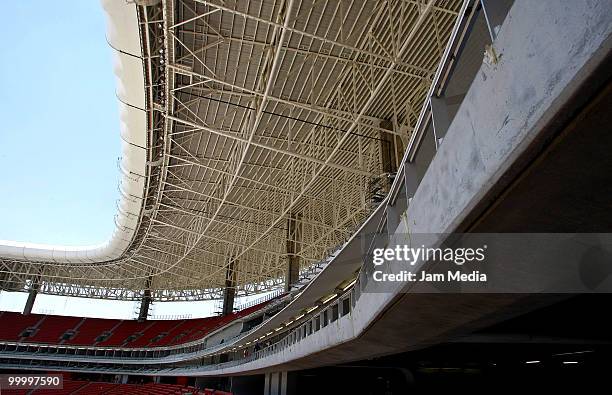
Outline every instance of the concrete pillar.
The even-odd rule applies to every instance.
[[[271,372],[265,374],[264,389],[264,395],[292,395],[297,393],[297,375],[293,372],[282,371],[280,372]]]
[[[294,372],[289,372],[285,371],[281,373],[281,395],[290,395],[297,394],[297,374]]]
[[[300,252],[302,240],[302,228],[301,215],[290,214],[291,215],[287,223],[287,243],[286,247],[287,257],[287,265],[285,285],[285,291],[289,291],[292,285],[296,284],[299,280],[300,259],[297,254]]]
[[[225,284],[223,299],[222,315],[228,315],[233,313],[234,303],[236,288],[236,279],[235,264],[235,260],[232,258],[227,266]]]
[[[270,389],[271,383],[270,383],[272,376],[271,378],[271,373],[267,373],[265,374],[264,383],[264,395],[270,395]]]
[[[148,317],[149,310],[152,299],[151,292],[152,280],[152,276],[148,276],[146,280],[143,298],[142,298],[139,312],[138,321],[146,321]]]

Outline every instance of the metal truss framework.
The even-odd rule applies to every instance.
[[[384,160],[388,152],[402,152],[409,139],[461,5],[461,0],[262,0],[213,1],[195,0],[167,0],[155,6],[138,6],[147,97],[147,174],[134,176],[147,178],[145,193],[136,234],[124,256],[119,260],[86,264],[0,260],[0,281],[3,289],[26,290],[36,278],[42,282],[38,292],[102,298],[140,299],[146,278],[151,277],[154,300],[191,300],[220,298],[226,268],[233,260],[239,296],[281,286],[287,265],[287,220],[299,216],[302,228],[299,252],[302,269],[323,260],[331,249],[345,241],[376,207],[376,195],[390,175]]]

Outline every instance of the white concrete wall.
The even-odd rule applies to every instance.
[[[240,334],[244,322],[239,322],[229,326],[218,332],[209,336],[206,341],[207,347],[220,344],[223,339],[223,343],[227,343],[229,340],[233,339]]]

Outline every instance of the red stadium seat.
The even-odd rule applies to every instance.
[[[167,320],[161,321],[151,321],[154,323],[144,331],[143,330],[142,336],[128,343],[127,346],[132,347],[142,347],[146,346],[154,339],[162,334],[171,332],[170,331],[174,328],[180,325],[181,321]]]
[[[38,395],[70,395],[78,392],[81,388],[85,387],[89,383],[84,381],[75,381],[64,379],[63,384],[63,389],[36,389],[31,393]]]
[[[30,341],[40,343],[48,343],[55,344],[61,341],[61,337],[66,333],[66,331],[74,329],[82,320],[82,318],[76,317],[52,316],[44,316],[44,317],[35,334],[27,339]]]
[[[0,312],[0,320],[7,324],[0,325],[0,341],[77,345],[89,346],[156,347],[182,344],[197,340],[239,318],[244,317],[263,308],[272,301],[267,301],[229,315],[195,319],[181,320],[146,321],[142,322],[127,320],[103,319],[31,314],[27,315],[11,312]],[[27,332],[31,332],[30,336],[23,336]]]
[[[111,335],[102,342],[97,343],[97,345],[102,346],[121,346],[125,344],[130,336],[135,336],[145,331],[148,327],[153,325],[153,322],[149,321],[140,322],[136,321],[122,321],[121,324],[113,329]]]
[[[0,327],[0,340],[18,341],[22,338],[21,334],[27,329],[31,327],[35,327],[44,316],[38,315],[37,314],[23,315],[18,313],[8,312],[3,312],[0,318],[3,324]]]
[[[64,344],[83,345],[93,345],[96,343],[96,339],[106,332],[108,332],[120,324],[121,321],[117,320],[108,319],[86,318],[78,328],[74,337],[64,342]]]

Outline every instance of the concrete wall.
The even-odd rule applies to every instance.
[[[585,0],[537,1],[522,0],[515,3],[500,30],[494,46],[500,57],[500,63],[490,66],[483,64],[427,173],[408,210],[411,230],[415,233],[436,233],[454,230],[492,186],[536,137],[544,125],[549,123],[563,103],[589,74],[589,61],[595,61],[609,51],[612,28],[612,3],[606,0],[594,1]]]
[[[240,334],[242,328],[243,322],[238,322],[238,323],[231,325],[216,333],[211,335],[207,338],[206,343],[207,347],[221,344],[222,339],[224,344],[229,340],[234,338]]]

